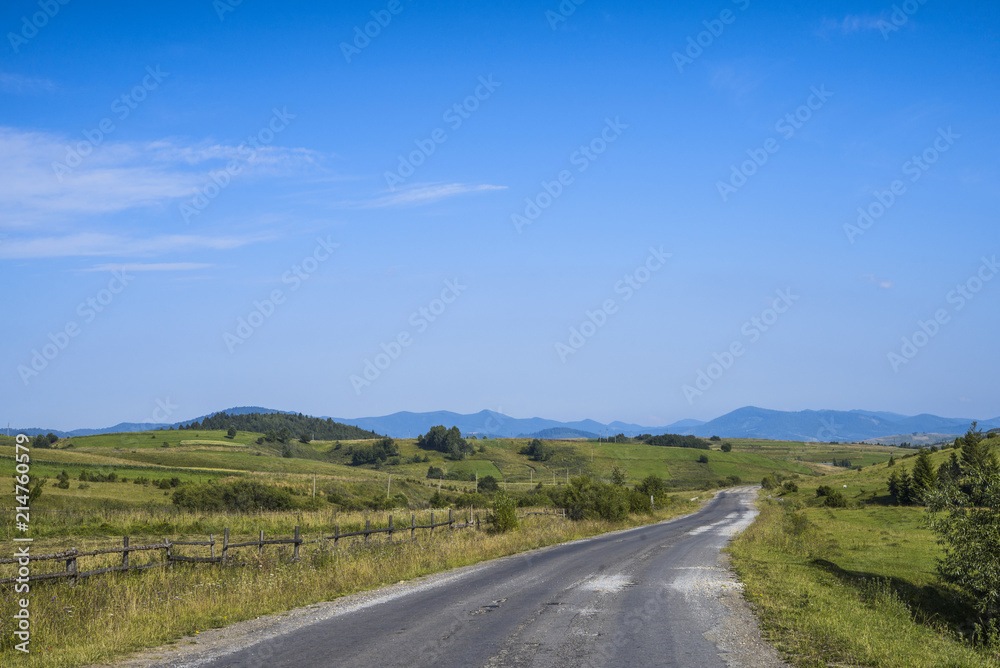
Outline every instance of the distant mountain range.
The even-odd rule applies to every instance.
[[[456,426],[466,435],[498,437],[566,438],[593,438],[602,435],[623,433],[627,435],[646,433],[654,435],[669,433],[687,435],[805,441],[857,441],[893,437],[897,443],[909,435],[930,434],[952,436],[965,433],[973,420],[969,418],[946,418],[928,414],[909,416],[885,412],[857,410],[848,411],[808,410],[793,412],[771,410],[747,406],[706,422],[686,419],[665,426],[653,427],[616,421],[606,424],[591,420],[564,422],[542,418],[515,418],[493,411],[485,410],[472,414],[462,414],[446,411],[418,413],[398,412],[387,416],[358,418],[331,418],[335,421],[399,438],[415,437],[426,432],[434,425]],[[36,428],[11,430],[31,435],[51,432],[62,438],[107,433],[138,431],[184,426],[208,416],[200,416],[190,420],[169,424],[139,423],[121,423],[108,428],[65,431]],[[252,406],[226,409],[229,414],[289,412]],[[985,430],[1000,428],[1000,417],[980,420],[978,425]]]

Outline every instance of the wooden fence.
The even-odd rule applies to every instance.
[[[306,541],[301,538],[299,525],[294,527],[294,537],[265,539],[263,529],[259,533],[257,540],[238,543],[229,543],[229,527],[224,529],[220,554],[216,555],[216,540],[212,533],[207,541],[172,541],[165,539],[160,543],[141,545],[130,545],[130,537],[124,536],[122,547],[109,548],[80,552],[76,548],[53,554],[27,556],[28,561],[65,560],[65,571],[51,573],[31,574],[27,576],[27,581],[68,578],[74,584],[82,578],[112,572],[148,569],[178,563],[231,563],[229,550],[238,548],[257,547],[261,556],[265,545],[293,545],[293,560],[299,560],[300,546],[307,542],[315,543],[332,540],[335,547],[340,539],[362,536],[366,544],[372,535],[386,533],[391,542],[394,533],[409,532],[411,540],[416,540],[416,530],[428,530],[432,536],[435,528],[446,527],[450,529],[477,528],[492,521],[488,518],[481,519],[479,513],[471,510],[465,522],[459,523],[455,521],[453,510],[448,510],[448,520],[435,523],[433,510],[428,524],[416,524],[416,514],[411,514],[410,524],[394,525],[393,516],[389,515],[388,526],[372,529],[370,520],[366,520],[365,529],[341,533],[339,525],[335,525],[333,536],[324,536],[317,540]],[[115,553],[122,554],[120,565],[80,572],[78,564],[80,558]],[[165,550],[165,561],[135,565],[130,564],[130,553],[135,552]],[[179,546],[192,546],[209,547],[210,557],[197,557],[174,554],[173,549]],[[22,561],[17,558],[0,558],[0,564],[16,564]],[[0,579],[0,585],[17,581],[23,582],[24,578],[12,577]],[[524,515],[552,514],[566,516],[562,513],[529,512]]]

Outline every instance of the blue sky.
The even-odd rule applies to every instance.
[[[4,289],[0,417],[18,427],[91,428],[121,421],[177,421],[234,405],[260,405],[321,415],[359,417],[408,410],[501,411],[512,415],[661,424],[688,417],[707,419],[748,404],[783,410],[857,408],[984,418],[997,417],[997,270],[998,15],[989,3],[892,2],[766,3],[750,0],[682,3],[533,2],[489,3],[345,2],[341,3],[179,2],[163,7],[45,1],[6,3],[0,14],[0,275]]]

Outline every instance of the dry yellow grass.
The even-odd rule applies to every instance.
[[[361,540],[343,541],[336,549],[328,540],[303,546],[299,563],[290,563],[291,547],[268,548],[260,559],[255,548],[243,548],[232,556],[248,566],[182,565],[89,578],[74,586],[65,581],[33,584],[31,600],[32,625],[31,654],[26,656],[13,650],[12,621],[15,597],[7,594],[0,603],[0,663],[30,666],[75,666],[107,661],[140,648],[163,644],[183,636],[262,615],[277,612],[472,563],[626,527],[662,520],[697,508],[696,502],[682,501],[654,514],[618,523],[595,521],[574,522],[551,516],[531,516],[522,520],[521,530],[503,534],[471,529],[418,532],[418,541],[374,539],[367,545]],[[312,540],[326,533],[318,525],[303,533],[303,539]],[[362,513],[354,518],[338,517],[342,530],[350,523],[364,522]],[[55,541],[50,545],[35,545],[34,553],[58,546]],[[92,539],[92,543],[108,546],[109,540]],[[254,531],[240,531],[248,537],[257,537]],[[87,568],[98,567],[89,561]]]

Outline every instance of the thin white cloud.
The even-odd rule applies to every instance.
[[[164,235],[143,239],[137,239],[103,233],[80,233],[66,236],[7,240],[0,244],[0,259],[27,259],[84,256],[150,256],[171,252],[201,250],[229,250],[262,240],[262,238],[236,238],[208,237],[193,235]]]
[[[206,263],[181,262],[179,263],[136,263],[114,264],[103,264],[81,270],[87,272],[104,272],[112,270],[118,270],[130,272],[176,271],[189,271],[209,268],[215,265]]]
[[[45,92],[49,92],[55,90],[55,84],[51,81],[47,79],[27,77],[17,74],[6,72],[0,72],[0,91],[7,93],[19,94]]]
[[[508,186],[501,186],[485,184],[475,185],[456,183],[450,184],[440,184],[418,185],[373,200],[344,203],[345,208],[363,209],[402,206],[413,206],[431,203],[447,198],[472,193],[503,190]]]
[[[162,205],[193,196],[196,188],[204,186],[209,180],[209,173],[236,159],[241,167],[240,178],[250,175],[293,175],[316,166],[320,160],[320,154],[304,149],[268,146],[252,151],[225,144],[185,144],[176,138],[143,143],[109,141],[105,138],[95,144],[85,139],[84,135],[65,136],[0,127],[0,193],[0,226],[14,227],[63,221],[78,222],[80,216],[92,216]]]
[[[879,16],[874,16],[867,14],[849,14],[841,19],[824,18],[822,23],[820,32],[823,34],[838,33],[845,35],[861,32],[873,31],[882,29],[885,20]]]
[[[878,278],[873,274],[863,274],[859,277],[867,280],[871,283],[877,284],[879,288],[884,289],[891,289],[894,287],[894,283],[890,281],[883,279]]]

